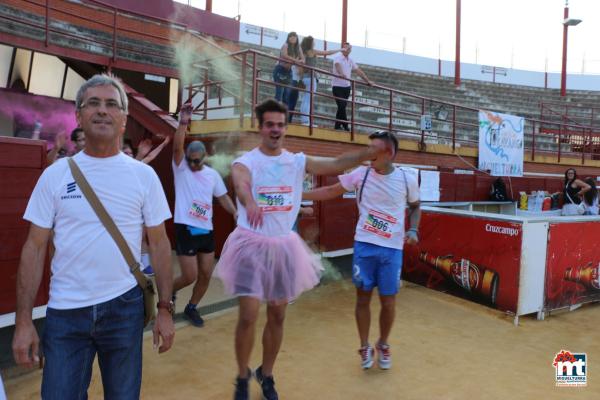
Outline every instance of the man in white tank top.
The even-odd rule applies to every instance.
[[[290,153],[282,148],[287,126],[287,110],[284,105],[273,100],[268,100],[256,107],[261,142],[259,146],[233,162],[232,175],[238,202],[238,226],[228,239],[217,267],[217,274],[222,280],[227,291],[238,297],[240,307],[235,337],[235,349],[238,368],[238,375],[234,399],[239,400],[248,399],[248,383],[251,373],[249,362],[254,342],[254,331],[261,301],[267,302],[267,320],[263,334],[263,360],[255,375],[262,388],[263,398],[270,400],[279,399],[274,387],[273,368],[282,340],[286,307],[289,301],[318,283],[317,271],[320,265],[314,265],[314,258],[296,233],[292,229],[300,207],[303,177],[305,173],[319,175],[340,173],[367,160],[376,158],[379,149],[368,148],[334,158],[315,158],[299,153]]]
[[[388,370],[391,366],[391,354],[388,341],[395,315],[395,298],[400,285],[400,280],[404,241],[415,245],[418,241],[417,235],[420,217],[418,181],[413,174],[393,165],[393,160],[397,151],[397,139],[391,133],[383,131],[370,135],[371,147],[386,150],[368,167],[362,166],[347,174],[339,176],[339,183],[304,193],[303,200],[327,200],[342,196],[347,191],[356,192],[359,215],[355,236],[353,268],[353,282],[357,289],[356,320],[360,341],[361,366],[368,370],[373,364],[374,350],[369,343],[368,336],[370,325],[370,303],[373,289],[377,286],[381,304],[380,319],[380,336],[376,343],[379,368]],[[405,210],[409,206],[410,229],[405,233]]]

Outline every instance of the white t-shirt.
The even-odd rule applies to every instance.
[[[177,167],[174,161],[172,163],[175,185],[175,203],[174,222],[212,231],[213,227],[212,219],[213,213],[213,197],[219,197],[227,194],[227,190],[222,178],[217,171],[206,165],[199,171],[192,172],[184,158]]]
[[[40,227],[54,230],[55,253],[51,263],[50,297],[48,306],[57,309],[73,309],[98,304],[112,299],[133,288],[137,283],[118,247],[95,213],[73,178],[66,159],[60,159],[45,170],[36,184],[23,218]],[[171,216],[166,198],[158,177],[152,168],[122,153],[108,158],[95,158],[80,152],[73,157],[96,194],[121,232],[138,261],[141,253],[142,225],[150,227],[159,225]]]
[[[333,67],[332,72],[336,75],[340,75],[335,65],[340,64],[344,77],[350,78],[352,71],[358,68],[358,65],[349,57],[345,57],[342,53],[338,53],[333,59]],[[333,77],[331,83],[332,87],[351,87],[351,81],[336,77]]]
[[[300,208],[305,171],[306,157],[303,153],[292,153],[285,150],[278,156],[268,156],[262,153],[259,149],[255,148],[232,162],[239,163],[247,167],[251,173],[252,187],[252,194],[256,202],[263,209],[263,225],[258,228],[253,228],[249,225],[245,208],[237,198],[238,212],[237,226],[268,236],[282,236],[290,233],[294,224]]]
[[[358,204],[359,216],[354,239],[361,242],[365,242],[381,246],[399,249],[403,249],[405,228],[405,210],[407,203],[406,183],[408,183],[409,191],[408,202],[412,203],[419,200],[419,189],[416,177],[411,172],[406,172],[400,168],[395,168],[392,173],[386,175],[378,174],[372,167],[362,190],[362,198]],[[338,176],[342,186],[348,191],[357,191],[357,203],[360,196],[360,189],[368,167],[361,166],[347,174]]]

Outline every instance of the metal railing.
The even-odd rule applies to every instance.
[[[195,113],[205,119],[211,110],[230,108],[239,116],[240,128],[249,117],[251,128],[256,126],[254,107],[263,100],[273,97],[274,89],[279,86],[289,91],[295,90],[308,94],[310,112],[305,115],[293,109],[290,114],[295,117],[304,116],[309,118],[308,131],[311,136],[316,127],[324,127],[323,123],[332,128],[335,122],[347,122],[349,126],[348,136],[350,141],[356,141],[356,135],[371,133],[375,130],[384,129],[395,133],[400,139],[417,141],[421,150],[426,150],[428,144],[439,143],[451,146],[453,150],[461,146],[477,147],[479,134],[478,109],[422,96],[380,85],[369,85],[356,79],[347,79],[351,86],[351,95],[348,101],[348,121],[335,119],[335,96],[321,89],[316,91],[311,87],[303,88],[275,82],[271,78],[271,68],[282,59],[250,48],[218,58],[230,58],[234,64],[239,63],[239,78],[226,81],[210,79],[211,60],[205,60],[206,69],[204,82],[191,84],[188,88],[190,94],[205,96],[205,100],[195,109]],[[565,157],[579,157],[583,165],[588,159],[600,159],[600,132],[596,132],[593,127],[563,118],[557,122],[547,119],[525,118],[525,150],[530,152],[532,160],[539,155],[554,156],[558,162]],[[208,99],[216,87],[220,97],[224,92],[224,86],[234,82],[239,92],[228,91],[234,101],[232,105],[224,106],[219,102],[217,106],[209,106]],[[317,75],[323,80],[338,77],[333,72],[303,65],[305,73],[310,74],[312,87],[313,77]],[[421,115],[430,115],[434,126],[431,132],[420,129]]]
[[[597,120],[600,118],[600,109],[597,105],[584,103],[575,101],[574,104],[570,104],[546,101],[540,102],[540,119],[544,119],[545,115],[550,119],[557,116],[565,121],[567,121],[576,125],[593,127],[598,132],[600,132],[600,121]]]
[[[53,0],[21,0],[40,9],[37,15],[42,17],[42,21],[3,15],[0,19],[11,21],[43,32],[43,41],[46,47],[50,45],[53,37],[61,37],[86,43],[90,49],[96,46],[97,50],[107,52],[113,61],[117,60],[120,51],[125,51],[138,56],[153,57],[161,60],[163,64],[171,64],[173,56],[146,48],[139,48],[134,45],[126,43],[123,39],[134,39],[145,40],[155,44],[171,46],[171,38],[168,32],[172,29],[176,29],[185,32],[189,31],[186,25],[130,11],[122,11],[115,7],[96,0],[90,0],[74,5],[81,7],[89,7],[105,13],[105,18],[91,18],[82,13],[78,13],[67,7],[60,7],[59,1]],[[137,23],[143,23],[153,22],[165,28],[166,35],[155,34],[133,29],[128,26]],[[72,26],[83,26],[94,31],[87,35],[79,31],[71,31],[60,22],[71,21],[75,22]]]
[[[365,134],[377,129],[384,129],[394,132],[402,139],[417,141],[422,151],[431,143],[439,143],[451,146],[453,150],[460,146],[476,146],[478,142],[478,110],[449,102],[434,99],[380,85],[369,85],[354,79],[348,79],[351,87],[351,96],[348,100],[349,118],[349,139],[354,142],[357,134]],[[254,106],[271,95],[275,87],[279,86],[290,91],[297,90],[301,93],[307,93],[310,104],[309,113],[303,114],[309,118],[309,132],[311,136],[317,124],[330,126],[340,121],[334,117],[334,105],[336,98],[328,92],[310,87],[304,89],[273,82],[270,78],[271,68],[279,61],[278,57],[250,49],[226,54],[223,49],[200,35],[193,34],[197,38],[205,41],[225,54],[205,61],[208,66],[202,82],[191,85],[188,89],[189,96],[193,97],[201,93],[204,98],[195,111],[208,119],[208,111],[233,107],[239,113],[240,125],[244,123],[246,111],[250,111],[251,126],[255,125]],[[119,51],[158,58],[165,64],[173,64],[173,55],[134,46],[123,39],[137,39],[155,44],[172,45],[172,29],[191,34],[186,25],[135,12],[123,11],[97,0],[89,0],[83,3],[71,3],[75,6],[91,7],[107,13],[103,22],[55,5],[63,2],[56,0],[22,0],[39,8],[38,20],[21,18],[4,15],[0,17],[44,31],[44,43],[48,46],[55,34],[105,48],[113,61],[120,58]],[[597,112],[595,106],[591,111],[590,126],[568,115],[569,107],[558,122],[542,113],[539,119],[525,118],[525,149],[530,152],[533,160],[539,154],[554,155],[558,161],[567,155],[581,157],[581,161],[600,158],[600,134],[593,117]],[[226,79],[215,79],[210,74],[210,64],[218,58],[226,58],[238,69]],[[106,35],[86,35],[65,29],[60,23],[65,20],[78,22]],[[165,28],[165,35],[148,33],[130,28],[131,24],[152,22]],[[317,68],[302,66],[312,77],[319,75],[323,81],[335,77],[334,73]],[[433,126],[432,132],[419,129],[421,116],[431,114]],[[225,96],[233,97],[235,101],[232,106],[223,106],[220,100]],[[209,107],[209,100],[213,96],[219,100],[216,106]],[[291,113],[296,117],[303,115],[295,110]],[[548,102],[545,109],[550,110]]]

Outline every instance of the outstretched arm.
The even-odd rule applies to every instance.
[[[179,118],[179,125],[174,135],[173,144],[173,160],[178,167],[185,156],[184,147],[185,137],[188,126],[191,120],[192,110],[192,105],[188,103],[183,106],[180,111]]]
[[[145,157],[142,160],[143,163],[148,164],[155,159],[158,155],[163,149],[170,141],[170,136],[166,136],[163,142],[161,143]]]
[[[374,160],[381,151],[375,148],[368,147],[361,150],[345,153],[335,158],[329,158],[306,156],[306,172],[317,175],[333,175],[341,173],[365,161]]]
[[[355,70],[358,75],[369,85],[373,85],[373,83],[364,72],[364,71],[361,70],[363,69],[357,68]]]
[[[333,185],[317,188],[307,192],[303,192],[302,199],[305,200],[328,200],[333,199],[342,195],[347,191],[339,182]]]
[[[332,55],[338,52],[342,51],[341,47],[340,49],[328,50],[313,50],[316,56],[325,56]]]

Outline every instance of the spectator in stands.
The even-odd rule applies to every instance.
[[[300,118],[303,125],[309,125],[310,101],[310,92],[317,92],[318,78],[316,73],[312,74],[310,69],[304,69],[302,76],[302,84],[300,87],[304,89],[302,96],[300,113],[302,114]],[[301,49],[305,57],[305,65],[309,67],[315,68],[318,55],[319,56],[323,56],[332,55],[338,52],[342,51],[342,49],[328,50],[326,51],[314,49],[314,39],[312,36],[303,37],[301,44]],[[313,77],[311,85],[311,76]]]
[[[39,363],[39,338],[32,320],[32,311],[44,269],[44,261],[51,230],[55,232],[56,251],[51,263],[50,291],[42,341],[43,355],[46,360],[42,378],[41,399],[67,399],[86,398],[96,354],[102,377],[104,397],[112,399],[139,398],[142,378],[142,342],[144,326],[144,305],[143,292],[111,235],[93,210],[66,160],[59,160],[43,172],[34,189],[23,218],[31,223],[27,239],[23,247],[17,274],[17,299],[13,353],[17,364],[33,368]],[[150,248],[155,265],[159,299],[158,312],[153,329],[155,346],[163,339],[158,352],[167,351],[172,345],[175,332],[170,310],[170,301],[172,284],[171,249],[164,225],[171,215],[165,195],[157,175],[149,166],[133,161],[120,152],[122,137],[127,120],[128,100],[122,85],[116,78],[106,75],[95,75],[81,86],[76,97],[76,115],[79,125],[85,132],[85,149],[72,158],[116,225],[133,254],[139,256],[143,224],[147,226]]]
[[[595,180],[594,178],[588,177],[583,181],[590,186],[590,190],[587,191],[583,194],[582,203],[584,211],[583,215],[599,215],[599,206],[598,193]]]
[[[56,160],[65,156],[68,154],[65,146],[66,144],[66,139],[65,132],[63,131],[56,134],[54,140],[54,144],[51,150],[47,154],[47,165],[50,165],[56,161]]]
[[[350,95],[351,89],[351,82],[346,79],[350,79],[352,71],[355,71],[369,86],[373,84],[367,76],[349,56],[352,49],[351,44],[347,42],[343,44],[343,48],[340,55],[337,55],[333,60],[333,74],[337,75],[332,78],[332,90],[337,106],[335,129],[339,130],[343,128],[346,132],[350,130],[347,121],[346,108],[347,104],[347,100]]]
[[[135,152],[132,145],[131,140],[127,139],[124,140],[122,148],[122,152],[129,156],[134,158],[146,164],[148,164],[153,161],[164,148],[170,141],[170,137],[168,136],[152,151],[152,139],[145,139],[141,141],[138,145],[137,152]]]
[[[288,98],[291,90],[280,85],[291,85],[292,73],[291,68],[294,62],[304,62],[304,58],[299,43],[298,35],[294,32],[290,32],[287,37],[286,41],[281,48],[279,57],[284,60],[279,60],[273,71],[273,79],[277,84],[275,91],[275,99],[288,104]]]
[[[158,147],[152,151],[152,139],[144,139],[138,144],[137,155],[134,155],[133,147],[130,139],[126,139],[123,141],[122,152],[128,156],[134,158],[148,165],[162,150],[170,141],[170,137],[168,135]],[[141,251],[141,257],[140,262],[142,265],[142,272],[148,276],[154,276],[154,271],[151,265],[149,250],[148,240],[145,227],[144,227],[142,236]]]
[[[47,159],[48,165],[50,165],[60,158],[77,154],[79,152],[85,147],[85,133],[81,128],[77,127],[71,133],[70,137],[75,146],[74,151],[68,151],[65,137],[64,132],[60,132],[55,135],[55,142],[53,148],[49,151],[47,155]]]
[[[79,152],[84,149],[86,143],[85,138],[85,133],[83,129],[79,127],[76,127],[71,133],[70,138],[72,142],[73,142],[75,146],[75,150],[73,154],[73,155]]]
[[[568,216],[569,215],[581,215],[580,208],[577,206],[581,203],[581,199],[585,193],[591,189],[590,185],[577,178],[576,169],[570,168],[565,171],[563,195],[563,200],[564,202],[562,210],[562,215]]]

